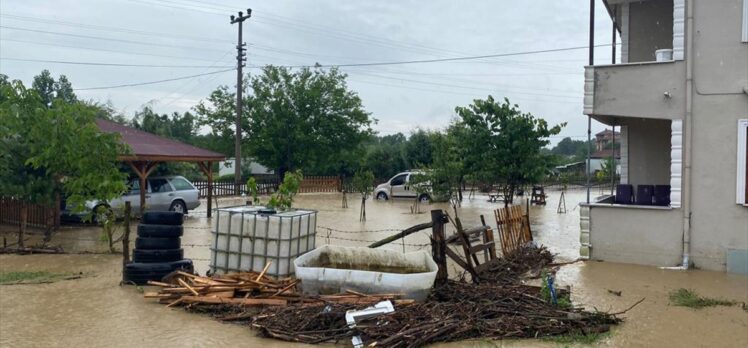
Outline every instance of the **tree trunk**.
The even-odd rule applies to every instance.
[[[361,204],[360,221],[366,221],[366,216],[365,207],[366,197],[362,196]]]
[[[28,207],[25,202],[21,201],[20,209],[18,242],[18,248],[24,248],[24,237],[26,230],[28,211]]]

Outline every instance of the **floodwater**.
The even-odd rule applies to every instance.
[[[293,344],[257,337],[256,332],[242,325],[220,323],[208,317],[168,308],[142,297],[133,286],[118,286],[121,275],[121,259],[120,255],[100,254],[106,250],[106,244],[99,239],[99,228],[80,226],[64,227],[53,239],[53,244],[60,244],[66,251],[79,254],[53,255],[0,255],[0,272],[22,271],[83,272],[86,276],[81,279],[61,281],[50,284],[0,286],[0,347],[66,347],[70,346],[125,347],[141,344],[164,347],[252,346],[287,347]],[[698,310],[669,306],[667,296],[670,290],[682,287],[695,289],[701,295],[748,302],[748,277],[696,270],[684,271],[662,270],[658,268],[602,262],[579,262],[561,267],[557,275],[559,284],[571,286],[573,303],[612,312],[623,310],[642,298],[646,300],[624,315],[625,322],[614,329],[611,335],[596,343],[597,346],[675,346],[748,347],[748,313],[739,306],[710,308]],[[340,194],[299,195],[295,206],[319,210],[317,245],[328,244],[364,246],[410,226],[430,220],[429,210],[449,207],[443,204],[421,204],[421,214],[411,214],[411,201],[366,201],[367,222],[359,222],[360,199],[349,194],[347,208],[343,208]],[[551,191],[546,207],[531,207],[532,230],[536,241],[549,247],[559,261],[571,261],[578,257],[579,220],[577,203],[584,198],[584,191],[566,192],[567,214],[556,214],[560,191]],[[183,241],[186,257],[194,259],[197,272],[203,273],[208,269],[210,226],[203,207],[187,216]],[[480,214],[490,226],[496,226],[492,212],[501,203],[489,203],[484,196],[465,201],[458,214],[466,227],[480,224]],[[439,346],[556,346],[555,343],[533,340],[509,341],[481,341],[448,343]],[[428,231],[420,232],[386,246],[391,249],[410,251],[428,247]],[[15,241],[12,226],[0,226],[0,236]],[[220,207],[244,203],[239,199],[218,200]],[[607,290],[622,291],[620,298]],[[30,245],[40,238],[31,234]],[[450,275],[456,276],[456,269],[450,269]]]

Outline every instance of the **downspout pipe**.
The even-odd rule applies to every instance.
[[[686,73],[685,100],[684,149],[682,185],[682,209],[683,213],[682,230],[682,260],[681,265],[674,267],[661,267],[663,269],[686,270],[690,268],[690,263],[691,215],[691,193],[692,189],[691,180],[691,165],[693,134],[692,130],[693,126],[693,114],[692,116],[694,84],[693,82],[694,68],[693,63],[694,57],[693,38],[694,28],[693,24],[694,20],[693,15],[693,0],[686,0],[686,43],[685,51]]]
[[[693,100],[694,50],[694,44],[693,35],[694,33],[693,0],[686,0],[686,92],[685,137],[685,142],[683,180],[683,187],[684,191],[683,198],[683,255],[681,267],[684,269],[690,268],[690,248],[691,226],[691,194],[692,190],[691,179],[691,168],[693,133],[693,116],[692,112],[693,104]]]

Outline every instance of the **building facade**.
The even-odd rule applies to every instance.
[[[581,255],[592,259],[662,266],[693,266],[704,269],[748,273],[748,81],[748,0],[603,0],[603,4],[609,13],[617,37],[621,39],[619,64],[586,66],[585,71],[584,113],[607,125],[620,127],[620,152],[621,184],[629,184],[637,191],[639,186],[658,185],[669,189],[669,205],[619,204],[614,196],[593,197],[581,210]]]

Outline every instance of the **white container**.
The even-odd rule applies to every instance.
[[[660,49],[655,51],[656,60],[657,62],[661,62],[672,61],[673,59],[673,49]]]
[[[267,274],[276,277],[285,277],[294,273],[293,260],[298,256],[315,248],[316,224],[316,211],[310,210],[295,210],[273,214],[264,214],[260,212],[265,207],[257,206],[240,206],[216,209],[213,227],[214,241],[211,250],[211,271],[215,273],[222,273],[244,271],[253,271],[260,272],[268,262],[272,262]]]
[[[404,297],[421,301],[425,299],[433,286],[438,268],[429,253],[425,251],[402,253],[396,251],[375,249],[359,247],[348,247],[325,245],[299,257],[294,261],[297,278],[301,280],[302,291],[307,294],[330,294],[341,293],[350,290],[371,294],[382,293],[402,293]]]

